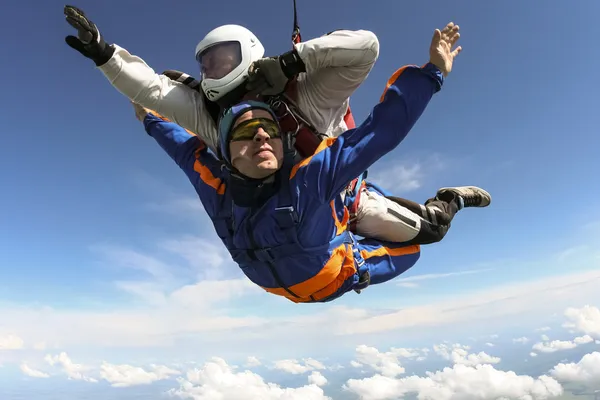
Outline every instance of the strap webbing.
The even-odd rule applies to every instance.
[[[293,0],[293,7],[294,19],[293,24],[294,22],[292,37],[292,43],[295,44],[301,42],[300,28],[298,24],[297,11],[296,0]]]

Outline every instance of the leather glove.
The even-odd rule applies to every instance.
[[[306,72],[304,64],[294,49],[279,56],[273,57],[263,58],[252,63],[249,69],[249,74],[246,89],[250,95],[277,95],[285,91],[288,83],[301,72]]]
[[[74,6],[66,5],[64,8],[64,14],[68,23],[78,31],[77,37],[70,35],[65,37],[65,40],[68,45],[79,52],[84,56],[94,61],[97,67],[106,63],[112,56],[115,50],[113,46],[107,44],[104,40],[95,24],[85,16],[83,11]]]

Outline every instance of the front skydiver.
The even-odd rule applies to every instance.
[[[117,89],[134,101],[155,110],[199,136],[211,149],[216,150],[217,131],[216,121],[220,106],[239,97],[246,88],[266,94],[278,93],[294,83],[298,109],[326,136],[336,136],[347,129],[344,117],[348,109],[349,97],[368,75],[379,54],[378,38],[371,32],[339,30],[322,37],[296,44],[293,50],[278,57],[263,58],[264,50],[258,38],[245,28],[233,25],[221,26],[208,33],[197,45],[196,54],[202,70],[201,90],[193,90],[186,86],[190,80],[175,81],[156,73],[139,58],[130,54],[123,48],[105,43],[96,26],[77,7],[65,6],[65,13],[68,22],[78,29],[78,37],[68,36],[66,40],[69,45],[93,61]],[[424,205],[392,196],[369,182],[362,181],[351,190],[344,190],[345,200],[351,211],[351,230],[359,235],[394,242],[406,242],[433,243],[442,240],[449,228],[455,212],[464,205],[482,207],[489,205],[490,195],[476,186],[440,193],[442,200],[431,198]],[[446,36],[458,35],[458,26],[450,23],[441,32]],[[230,51],[240,56],[234,58]],[[285,61],[287,68],[281,68]]]
[[[386,243],[369,238],[358,241],[347,228],[349,214],[340,194],[350,181],[399,144],[421,115],[434,93],[440,90],[455,58],[462,49],[451,50],[458,37],[447,39],[436,29],[430,48],[430,61],[424,67],[408,66],[401,68],[390,79],[379,104],[375,106],[370,116],[357,128],[348,130],[338,137],[324,140],[313,156],[296,163],[290,132],[281,132],[273,110],[263,102],[245,101],[229,109],[219,121],[221,160],[195,135],[154,113],[140,114],[147,110],[137,107],[138,117],[142,119],[146,130],[181,168],[195,188],[219,236],[245,275],[253,282],[271,293],[283,296],[296,303],[332,301],[350,290],[360,291],[370,285],[388,281],[412,267],[420,256],[420,244]],[[450,188],[442,193],[460,192],[460,188]]]

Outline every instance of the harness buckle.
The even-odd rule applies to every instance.
[[[362,290],[366,289],[370,284],[370,274],[368,268],[364,268],[365,266],[365,261],[360,252],[357,246],[357,242],[355,237],[351,234],[352,240],[351,244],[358,277],[359,277],[358,282],[354,285],[353,289],[356,293],[360,294]]]
[[[365,263],[365,261],[359,251],[354,245],[353,247],[353,253],[357,269],[358,271]]]

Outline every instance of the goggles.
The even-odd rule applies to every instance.
[[[281,138],[281,132],[279,126],[275,121],[265,118],[255,118],[241,123],[232,130],[231,135],[231,141],[236,141],[253,140],[259,128],[261,128],[268,134],[271,139]]]

